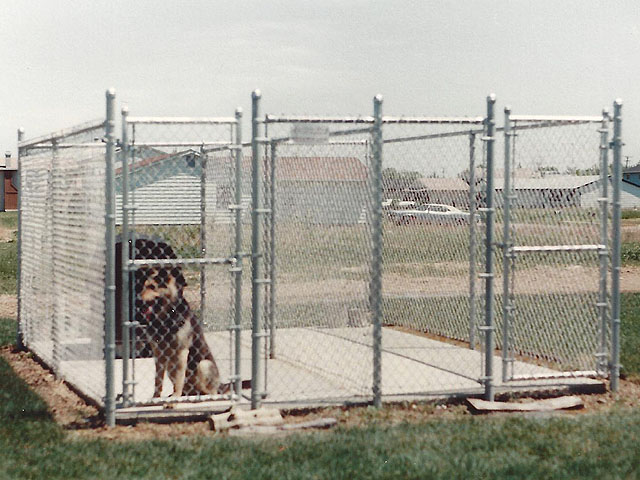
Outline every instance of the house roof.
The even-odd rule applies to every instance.
[[[640,164],[638,164],[638,165],[623,169],[623,174],[629,174],[636,173],[640,173]]]
[[[147,166],[160,163],[167,160],[182,158],[197,152],[191,149],[184,151],[172,153],[162,153],[158,150],[152,149],[140,151],[141,155],[140,156],[136,155],[135,171]],[[115,171],[116,176],[122,174],[122,162],[117,162],[121,165]]]
[[[469,191],[469,185],[463,180],[459,178],[420,178],[416,180],[416,188],[434,191]]]
[[[575,175],[548,175],[541,178],[516,178],[513,183],[515,189],[533,189],[537,190],[548,189],[574,189],[582,187],[598,181],[602,178],[598,175],[583,176]]]
[[[366,181],[368,177],[368,169],[362,161],[355,157],[299,157],[278,157],[277,166],[277,170],[278,180],[287,181],[324,181],[328,180],[353,181]]]
[[[513,178],[542,178],[541,172],[533,169],[528,168],[524,168],[516,168],[510,172]],[[504,178],[504,174],[505,172],[504,168],[495,168],[495,178]],[[481,168],[481,174],[484,173]]]

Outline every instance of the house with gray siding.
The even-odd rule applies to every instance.
[[[233,164],[231,156],[219,154],[206,159],[204,176],[202,168],[203,163],[199,153],[192,150],[153,156],[136,161],[136,166],[130,174],[130,184],[135,196],[136,212],[136,224],[143,225],[200,224],[204,208],[207,219],[222,223],[228,223],[232,220],[229,206],[233,204],[235,196],[234,189]],[[367,185],[368,167],[357,157],[315,157],[289,156],[277,158],[275,192],[277,221],[336,225],[362,222],[369,201]],[[243,184],[242,205],[247,213],[250,202],[250,185],[251,159],[245,156],[243,160]],[[116,194],[117,222],[121,224],[122,172],[120,167],[116,172]],[[205,203],[200,202],[203,189],[205,193]],[[245,213],[245,222],[251,217]]]
[[[521,208],[547,208],[558,209],[568,207],[595,208],[599,206],[598,200],[601,196],[601,177],[597,175],[547,175],[536,178],[517,178],[512,182],[516,197],[513,204]],[[623,181],[621,194],[622,208],[634,208],[640,205],[640,187],[627,182]],[[497,206],[502,206],[502,188],[503,180],[498,180],[498,190],[499,194],[496,199]],[[611,177],[609,177],[608,193],[610,197],[612,190]]]
[[[368,167],[357,157],[314,157],[290,156],[277,158],[275,190],[276,206],[276,219],[278,223],[287,222],[332,225],[354,224],[362,221],[367,209],[370,198],[368,194]]]
[[[531,176],[523,175],[517,176],[512,180],[516,198],[512,201],[512,205],[519,208],[544,208],[559,209],[567,207],[594,208],[598,207],[598,199],[601,195],[601,177],[597,175],[586,176],[574,175],[560,175],[553,174]],[[403,200],[411,200],[419,204],[430,203],[441,203],[455,206],[464,210],[469,208],[469,185],[462,179],[428,178],[422,178],[415,181],[421,184],[420,188],[406,188],[403,194]],[[623,179],[621,195],[622,208],[640,208],[640,186]],[[505,179],[498,176],[495,181],[496,189],[495,203],[498,208],[502,208],[503,202],[502,193]],[[612,191],[611,179],[609,177],[609,196]],[[478,192],[479,202],[483,192]]]
[[[416,186],[404,190],[403,200],[414,201],[418,204],[434,203],[450,205],[466,211],[469,207],[469,185],[463,180],[459,178],[420,178],[415,181]]]

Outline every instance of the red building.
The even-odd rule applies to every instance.
[[[18,172],[10,153],[8,151],[5,155],[4,164],[0,164],[0,172],[2,172],[2,183],[0,186],[0,194],[3,194],[0,199],[0,211],[18,210]]]

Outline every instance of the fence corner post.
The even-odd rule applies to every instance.
[[[511,230],[511,200],[513,195],[513,191],[511,165],[512,160],[511,155],[511,141],[513,134],[511,128],[511,109],[508,105],[504,110],[504,182],[502,190],[503,206],[503,216],[502,262],[503,274],[502,303],[502,381],[505,382],[509,380],[509,367],[512,366],[512,360],[510,354],[510,330],[511,314],[513,310],[512,299],[510,295],[510,263],[513,253],[511,249],[513,240],[510,238]]]
[[[382,304],[381,300],[382,292],[382,152],[383,146],[382,123],[382,109],[383,97],[379,93],[374,98],[373,148],[373,152],[371,168],[372,190],[372,244],[370,298],[370,305],[373,327],[373,384],[372,389],[374,406],[378,408],[382,406],[382,363],[381,359],[382,347]]]
[[[17,153],[17,176],[18,188],[17,211],[18,232],[17,233],[17,313],[16,336],[16,345],[19,350],[25,350],[24,332],[22,328],[21,305],[21,281],[22,277],[21,272],[22,242],[22,194],[21,157],[20,144],[23,140],[25,131],[23,127],[19,127],[17,131],[18,148]]]
[[[612,327],[612,343],[610,385],[612,391],[617,392],[619,387],[620,363],[620,283],[621,257],[621,188],[622,170],[621,166],[622,152],[622,102],[619,98],[614,101],[613,126],[613,137],[612,141],[613,151],[613,172],[612,179],[613,183],[612,202],[612,221],[613,239],[611,264],[612,268],[611,315]]]
[[[106,168],[105,175],[106,179],[105,194],[106,208],[105,215],[106,266],[105,271],[105,326],[104,339],[105,347],[104,351],[105,361],[105,420],[108,427],[115,426],[115,380],[114,375],[115,353],[115,205],[114,182],[115,172],[114,168],[115,158],[115,90],[111,87],[106,93],[106,111],[105,130],[106,152],[105,156]]]
[[[494,111],[496,99],[495,93],[487,96],[486,137],[486,195],[486,226],[485,249],[485,324],[483,328],[485,335],[485,370],[484,375],[485,399],[492,402],[494,398],[493,358],[494,342],[494,308],[495,304],[494,291],[494,238],[495,218],[494,195],[495,191],[494,182],[494,160],[495,124]]]
[[[262,185],[263,179],[262,161],[259,157],[259,143],[260,105],[261,93],[258,89],[252,92],[252,115],[251,119],[252,127],[252,180],[252,249],[251,253],[252,265],[252,282],[251,286],[252,294],[252,372],[251,409],[256,409],[260,407],[262,396],[260,377],[260,365],[261,361],[260,344],[262,339],[261,324],[263,317],[263,264],[264,260],[262,240],[262,215],[264,214]]]

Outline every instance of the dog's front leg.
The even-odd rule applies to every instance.
[[[161,360],[160,358],[156,357],[155,360],[155,380],[154,397],[160,397],[162,392],[163,382],[166,366]]]
[[[182,348],[176,356],[176,361],[174,367],[170,372],[170,376],[174,387],[174,391],[172,396],[177,397],[182,397],[185,380],[188,358],[189,348]]]

